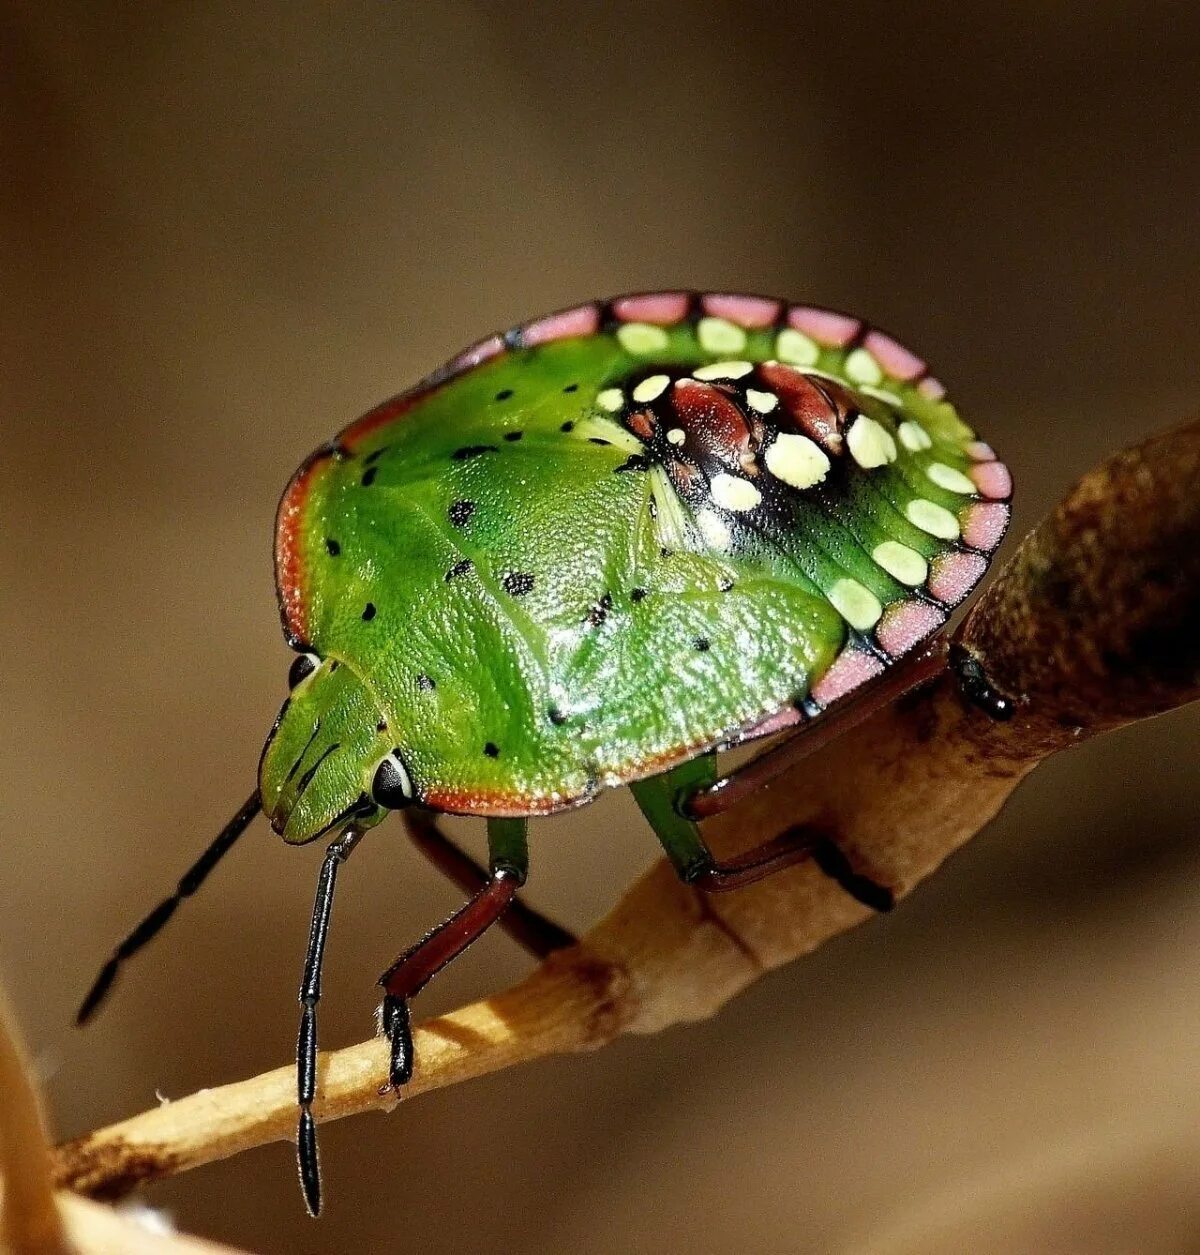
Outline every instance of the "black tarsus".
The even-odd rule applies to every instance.
[[[982,710],[997,722],[1005,722],[1012,718],[1016,710],[1016,702],[993,685],[980,661],[957,641],[950,645],[949,664],[957,679],[960,692],[966,701]]]
[[[261,810],[260,794],[255,790],[221,832],[180,880],[174,893],[156,906],[119,945],[101,969],[77,1012],[76,1023],[81,1026],[88,1022],[100,1007],[115,981],[121,966],[152,939],[170,919],[182,901],[195,893]]]
[[[314,904],[308,944],[299,993],[302,1010],[297,1042],[297,1090],[300,1109],[297,1142],[297,1159],[302,1189],[308,1211],[315,1218],[321,1209],[321,1185],[315,1121],[310,1108],[316,1094],[317,1072],[317,1007],[321,994],[321,973],[329,927],[338,870],[362,837],[364,830],[352,824],[329,846],[320,873]]]

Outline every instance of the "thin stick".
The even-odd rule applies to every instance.
[[[40,1098],[29,1079],[24,1052],[4,996],[0,993],[0,1166],[4,1182],[3,1209],[0,1213],[0,1249],[19,1255],[60,1255],[68,1250],[63,1224],[55,1202],[50,1155]]]
[[[1111,458],[1083,480],[1025,542],[970,616],[959,639],[1000,690],[1016,701],[1015,717],[1000,724],[963,702],[947,677],[877,714],[710,825],[705,834],[721,856],[748,847],[795,823],[816,822],[835,835],[852,868],[904,894],[989,821],[1020,781],[1042,760],[1091,736],[1200,698],[1200,421]],[[610,914],[577,945],[559,952],[514,988],[416,1029],[416,1071],[405,1098],[554,1053],[595,1048],[623,1033],[645,1032],[708,1017],[766,970],[798,957],[870,914],[808,863],[733,894],[711,897],[681,884],[664,861],[639,880]],[[293,1134],[294,1072],[285,1068],[164,1105],[58,1148],[56,1170],[59,1182],[81,1191],[105,1196]],[[396,1097],[379,1092],[388,1070],[388,1044],[375,1040],[322,1056],[315,1113],[321,1121],[395,1106]]]

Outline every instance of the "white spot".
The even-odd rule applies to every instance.
[[[731,511],[740,512],[752,510],[761,503],[761,492],[747,480],[722,472],[713,477],[710,484],[710,490],[713,501],[718,505]]]
[[[644,403],[652,401],[660,395],[667,387],[670,381],[668,376],[664,374],[657,374],[644,379],[633,389],[632,396],[635,402]]]
[[[780,361],[799,366],[810,366],[815,364],[819,357],[819,348],[815,341],[803,333],[793,328],[787,328],[780,332],[776,341],[776,353]]]
[[[737,353],[744,349],[746,342],[745,332],[734,324],[724,319],[712,317],[704,317],[697,323],[697,337],[702,348],[708,353]]]
[[[896,443],[891,434],[876,421],[865,416],[859,416],[847,431],[846,439],[850,452],[856,462],[865,469],[877,468],[895,460],[897,453]]]
[[[705,381],[721,379],[738,379],[751,372],[753,368],[752,363],[745,361],[722,361],[699,367],[692,372],[694,378]]]
[[[705,540],[711,548],[724,551],[728,550],[732,544],[732,539],[730,531],[725,521],[713,511],[706,509],[702,509],[695,515],[697,524]]]
[[[905,507],[905,514],[909,521],[922,530],[940,539],[949,540],[957,539],[960,534],[960,527],[957,518],[948,510],[926,499],[916,498]]]
[[[938,462],[933,462],[926,468],[926,475],[936,485],[948,491],[959,494],[970,495],[976,493],[976,488],[972,480],[959,471],[945,464]]]
[[[901,443],[909,450],[915,452],[925,450],[931,447],[932,439],[922,426],[911,420],[906,420],[899,425],[898,432]]]
[[[597,403],[601,408],[614,413],[620,410],[624,404],[624,395],[619,388],[609,388],[600,392],[597,397]]]
[[[761,414],[771,413],[778,405],[778,398],[774,393],[748,388],[746,392],[747,401],[754,410]]]
[[[860,391],[867,395],[877,398],[898,409],[903,408],[903,400],[894,392],[887,389],[866,384],[859,385]]]
[[[667,432],[666,437],[669,443],[676,446],[680,446],[686,442],[686,434],[684,430],[680,428],[670,428]]]
[[[765,463],[768,471],[777,478],[795,488],[803,490],[814,486],[824,479],[830,468],[830,460],[817,444],[805,436],[789,433],[781,433],[765,451]]]
[[[857,383],[876,385],[880,383],[883,377],[883,373],[878,363],[867,349],[860,347],[849,353],[844,364],[844,370],[848,378]]]
[[[872,552],[873,559],[880,567],[900,582],[914,587],[924,583],[928,574],[928,564],[920,553],[896,541],[888,540],[877,545]]]
[[[854,579],[844,578],[838,580],[828,592],[828,600],[849,624],[857,630],[865,631],[873,627],[882,615],[883,607],[877,598],[865,587]]]
[[[634,322],[622,325],[617,331],[617,338],[627,352],[637,355],[644,355],[665,350],[670,342],[666,329],[651,324]]]

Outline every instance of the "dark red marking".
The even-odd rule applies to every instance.
[[[814,378],[798,369],[782,363],[762,363],[756,369],[757,375],[766,388],[778,395],[783,413],[790,418],[799,431],[831,452],[840,454],[842,447],[842,433],[847,418],[854,409],[853,399],[847,390],[832,381]]]
[[[707,383],[682,379],[670,392],[671,403],[677,422],[687,436],[687,452],[703,464],[713,460],[740,471],[750,456],[751,430],[739,405],[724,391]]]

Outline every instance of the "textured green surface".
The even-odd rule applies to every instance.
[[[728,356],[757,363],[777,356],[776,331],[750,331],[737,353],[705,353],[692,322],[671,328],[662,351],[633,356],[610,333],[515,349],[446,383],[374,430],[347,429],[341,449],[316,461],[296,505],[293,631],[326,663],[299,686],[263,759],[264,802],[280,827],[298,798],[296,782],[335,738],[339,748],[323,762],[284,834],[294,841],[311,837],[368,789],[375,763],[397,747],[420,799],[442,809],[481,813],[533,813],[586,799],[600,786],[643,775],[704,749],[805,698],[849,638],[850,628],[829,598],[848,577],[886,606],[911,594],[870,556],[880,541],[897,540],[928,559],[951,547],[905,519],[903,509],[916,496],[957,511],[967,498],[931,483],[924,471],[933,460],[965,472],[970,433],[947,403],[925,399],[912,385],[884,380],[902,406],[858,392],[857,406],[894,436],[900,420],[913,419],[932,437],[932,448],[914,452],[900,444],[894,463],[865,471],[844,455],[819,490],[782,489],[790,519],[717,511],[733,538],[726,552],[713,549],[663,469],[628,464],[643,444],[596,404],[606,387],[630,389],[660,364],[675,374]],[[844,380],[846,351],[823,349],[814,369]]]

